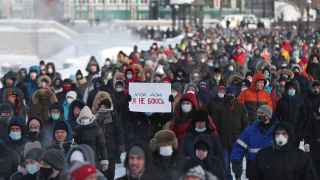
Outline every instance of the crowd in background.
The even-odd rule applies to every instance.
[[[85,73],[78,69],[72,78],[62,79],[53,62],[42,61],[28,68],[22,68],[17,72],[9,71],[2,77],[0,93],[0,180],[44,179],[66,179],[79,180],[114,179],[116,164],[123,163],[126,169],[126,175],[119,180],[212,180],[216,179],[225,180],[239,179],[245,174],[249,180],[317,180],[320,173],[320,33],[313,30],[304,32],[292,27],[286,27],[267,29],[260,28],[255,31],[224,28],[194,28],[186,27],[182,42],[164,47],[155,43],[147,50],[140,50],[138,46],[134,46],[131,54],[119,53],[116,60],[107,59],[100,65],[94,56],[89,59]],[[173,108],[172,113],[145,113],[129,111],[128,105],[131,99],[128,89],[130,82],[171,83],[172,94],[169,98]],[[242,172],[244,156],[246,160],[246,173]]]

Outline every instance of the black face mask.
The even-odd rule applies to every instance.
[[[229,95],[225,95],[225,97],[224,97],[226,102],[230,102],[228,103],[234,102],[235,98],[235,96]]]
[[[30,138],[35,139],[37,139],[39,134],[39,132],[35,132],[29,131],[28,133],[30,137]]]
[[[53,173],[53,169],[51,168],[45,168],[41,167],[39,173],[40,171],[40,177],[45,177],[43,178],[48,179]]]

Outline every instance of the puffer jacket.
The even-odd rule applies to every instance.
[[[249,121],[252,122],[255,120],[256,116],[256,112],[260,105],[267,105],[272,108],[273,106],[272,100],[270,94],[263,90],[259,91],[256,90],[256,85],[257,81],[261,80],[265,81],[265,79],[264,75],[260,72],[259,72],[255,74],[253,78],[253,81],[250,88],[240,93],[239,98],[239,102],[245,106],[246,110],[248,113]]]

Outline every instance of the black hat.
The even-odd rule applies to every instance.
[[[209,151],[209,147],[208,143],[202,140],[200,140],[196,142],[194,146],[194,149],[197,150],[204,150]]]
[[[54,126],[54,131],[53,132],[57,131],[58,130],[66,130],[64,131],[68,132],[68,128],[66,123],[63,121],[57,121]]]

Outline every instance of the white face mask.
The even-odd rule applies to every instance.
[[[175,98],[177,96],[178,92],[176,91],[172,91],[172,96]]]
[[[288,138],[281,134],[275,137],[275,139],[276,145],[281,147],[287,144],[288,142]]]
[[[214,79],[217,81],[220,81],[221,79],[221,75],[217,75],[215,77],[214,75]]]
[[[229,66],[228,69],[230,71],[234,71],[234,67],[233,66]]]
[[[53,69],[51,68],[49,68],[48,71],[49,74],[52,74],[53,73]]]
[[[184,113],[188,113],[191,112],[192,108],[192,105],[190,104],[183,104],[181,105],[181,109]]]
[[[162,157],[163,156],[168,157],[172,155],[173,154],[173,150],[172,146],[162,146],[161,148],[160,146],[159,153]]]
[[[133,77],[133,75],[131,74],[127,74],[127,79],[131,80]]]
[[[226,93],[222,93],[220,92],[216,95],[220,98],[224,98],[225,94]]]
[[[204,132],[208,129],[205,127],[203,128],[195,128],[195,131],[200,133],[203,132]]]
[[[66,98],[67,103],[70,104],[75,100],[72,98]]]

